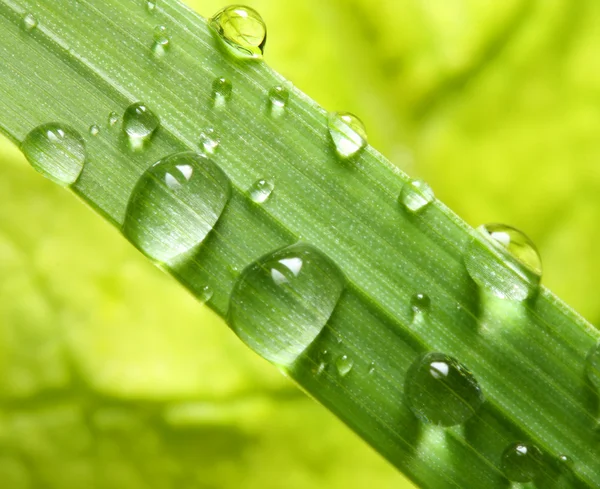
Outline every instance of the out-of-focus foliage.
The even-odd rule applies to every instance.
[[[326,488],[402,487],[402,478],[331,415],[296,390],[279,373],[247,350],[226,327],[133,249],[117,232],[68,194],[29,169],[17,150],[4,141],[0,147],[0,400],[0,474],[5,488],[16,489],[97,487],[101,489],[174,488]],[[600,142],[600,71],[595,60],[600,44],[600,4],[593,0],[447,0],[305,0],[301,2],[249,1],[262,14],[270,28],[265,60],[328,109],[354,111],[366,122],[371,142],[408,172],[426,178],[442,200],[473,224],[494,221],[507,222],[527,232],[540,248],[545,264],[544,282],[593,321],[600,315],[600,303],[595,299],[600,262],[595,251],[600,213]],[[189,4],[206,17],[229,2],[190,0]]]

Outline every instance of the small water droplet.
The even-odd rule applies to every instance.
[[[561,472],[569,472],[573,469],[574,462],[572,458],[565,454],[560,454],[557,458],[558,467]]]
[[[543,454],[535,445],[528,443],[518,442],[507,447],[503,453],[502,458],[502,469],[506,477],[511,481],[524,483],[532,481],[541,475],[543,470]]]
[[[36,17],[30,13],[26,13],[23,17],[22,22],[23,29],[27,32],[30,32],[37,28],[38,24],[38,21]]]
[[[159,118],[143,103],[137,102],[129,106],[125,111],[123,118],[123,130],[127,135],[132,143],[136,146],[151,138],[154,133],[158,128],[160,124]]]
[[[154,30],[152,50],[156,56],[161,56],[165,54],[170,45],[171,39],[169,31],[167,27],[163,25],[157,25]]]
[[[465,265],[472,279],[481,287],[489,290],[498,297],[511,300],[522,301],[534,295],[538,291],[542,272],[541,260],[537,249],[532,241],[522,232],[512,227],[501,224],[489,224],[480,227],[475,231],[464,257]]]
[[[255,202],[261,204],[268,200],[272,193],[274,189],[274,184],[271,182],[264,179],[260,179],[253,184],[249,190],[249,194],[251,199]]]
[[[146,9],[148,13],[153,14],[154,14],[157,8],[157,1],[155,0],[147,0],[146,3]]]
[[[368,372],[369,375],[373,374],[375,371],[376,367],[375,362],[371,362],[369,365]]]
[[[108,123],[110,127],[114,126],[118,123],[119,119],[119,115],[115,112],[114,111],[110,113],[108,117]]]
[[[335,112],[329,114],[328,121],[328,126],[329,132],[338,154],[341,158],[349,158],[355,155],[367,145],[367,135],[365,127],[361,120],[356,116],[350,113],[344,112]]]
[[[587,357],[586,362],[586,371],[590,382],[594,385],[596,389],[600,391],[600,343],[593,347],[590,351]]]
[[[101,130],[99,126],[95,124],[94,124],[90,126],[89,130],[89,134],[93,136],[97,136],[99,134]]]
[[[405,391],[412,411],[420,419],[425,422],[445,426],[451,426],[463,423],[473,416],[483,404],[484,398],[478,383],[470,371],[455,359],[445,354],[433,352],[419,356],[411,366],[406,376]]]
[[[285,87],[277,86],[270,89],[268,97],[269,97],[269,106],[271,115],[275,117],[280,117],[285,112],[285,108],[289,100],[289,91]]]
[[[338,357],[336,361],[336,368],[340,376],[344,377],[349,374],[352,369],[353,369],[354,363],[352,359],[346,355],[341,355],[343,356]]]
[[[430,186],[425,182],[421,180],[412,180],[404,184],[401,191],[399,199],[400,203],[411,212],[417,212],[423,209],[434,200],[435,196]]]
[[[190,152],[184,152],[171,155],[157,162],[141,176],[132,193],[127,208],[123,231],[127,238],[143,252],[155,260],[166,262],[191,249],[203,241],[217,222],[230,197],[231,192],[229,179],[213,162],[204,155]]]
[[[428,295],[421,293],[417,293],[412,296],[411,301],[411,307],[412,311],[416,314],[426,312],[429,308],[431,304],[431,301]]]
[[[327,368],[327,367],[329,363],[329,354],[328,350],[323,350],[318,356],[317,361],[318,363],[316,367],[313,371],[316,376],[319,376],[323,374]]]
[[[255,58],[259,58],[263,55],[266,42],[266,24],[260,15],[253,9],[249,7],[238,5],[233,5],[224,8],[215,14],[209,24],[214,28],[221,38],[226,44],[234,49],[237,54],[247,57]]]
[[[232,83],[224,77],[219,77],[214,80],[212,86],[212,95],[215,107],[219,108],[224,106],[231,96],[233,87]]]
[[[238,278],[230,298],[228,321],[232,329],[249,347],[269,361],[284,367],[290,367],[297,358],[315,339],[326,325],[338,302],[345,287],[345,276],[328,257],[313,247],[305,244],[297,244],[274,252],[249,265]]]
[[[211,155],[215,153],[220,144],[220,140],[215,133],[214,129],[210,128],[200,134],[200,145],[206,153]]]
[[[202,287],[200,291],[196,294],[196,298],[202,303],[207,303],[205,302],[211,301],[210,300],[214,294],[213,290],[210,286],[206,285],[206,286]]]
[[[68,186],[76,182],[83,169],[86,157],[85,142],[78,132],[68,126],[57,123],[49,123],[38,126],[27,135],[21,146],[23,153],[34,169],[52,181],[63,186]]]

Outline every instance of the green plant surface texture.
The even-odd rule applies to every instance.
[[[502,473],[501,451],[514,442],[532,441],[551,459],[565,454],[575,462],[567,478],[550,461],[537,487],[599,487],[598,394],[585,376],[585,357],[598,339],[598,332],[545,289],[525,302],[503,301],[476,287],[462,262],[471,236],[469,227],[436,200],[414,215],[396,202],[409,174],[426,178],[439,198],[471,224],[506,222],[528,232],[544,259],[543,281],[591,320],[600,314],[594,291],[599,267],[595,246],[600,204],[597,190],[599,69],[595,68],[600,7],[591,1],[428,2],[414,1],[252,2],[268,25],[267,62],[297,85],[298,91],[260,61],[237,59],[200,18],[172,0],[159,1],[151,13],[144,1],[0,1],[0,128],[17,145],[40,123],[65,122],[84,137],[88,158],[73,191],[119,229],[123,224],[130,195],[143,171],[166,155],[199,148],[201,133],[213,128],[221,143],[212,158],[231,182],[231,196],[210,235],[198,250],[165,268],[198,297],[210,286],[208,305],[223,317],[240,272],[263,255],[301,240],[321,250],[348,280],[324,331],[286,372],[422,487],[509,487]],[[9,141],[2,143],[0,230],[0,386],[0,474],[9,488],[98,488],[330,487],[411,487],[396,471],[343,425],[242,344],[209,308],[203,307],[72,196],[33,171]],[[466,424],[444,430],[419,422],[406,406],[404,379],[418,355],[428,351],[445,352],[469,367],[486,397],[482,408]],[[393,165],[370,146],[347,162],[337,157],[327,131],[327,114],[300,89],[331,110],[351,110],[365,121],[371,143],[389,157]],[[143,149],[133,150],[122,130],[125,108],[142,100],[161,118],[161,126]],[[279,84],[291,91],[284,118],[269,115],[268,91]],[[215,107],[212,84],[217,76],[232,80],[233,92],[222,108]],[[162,57],[152,51],[156,25],[167,26],[171,42]],[[252,202],[252,187],[261,178],[275,185],[265,202]],[[428,294],[427,314],[415,314],[410,304],[415,292]],[[225,2],[188,2],[207,18]],[[27,12],[39,23],[29,33],[22,22]],[[336,361],[319,370],[324,348]],[[113,110],[121,119],[113,126],[107,122]]]

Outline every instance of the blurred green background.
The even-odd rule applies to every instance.
[[[221,321],[150,264],[113,229],[72,196],[36,174],[9,142],[1,141],[0,156],[0,481],[6,489],[124,489],[309,488],[350,489],[411,487],[400,475],[333,417],[240,343]],[[262,14],[270,28],[265,60],[329,110],[351,110],[364,120],[372,143],[406,172],[429,181],[439,197],[472,225],[501,221],[524,230],[539,246],[545,266],[543,282],[593,322],[600,320],[599,282],[600,162],[600,3],[595,0],[361,0],[247,0]],[[230,2],[187,0],[205,17]]]

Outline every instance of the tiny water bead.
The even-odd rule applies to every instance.
[[[215,133],[214,129],[210,128],[200,134],[200,142],[199,140],[200,145],[206,153],[211,155],[215,153],[220,143],[220,139]]]
[[[365,126],[359,118],[351,113],[343,112],[334,112],[329,114],[328,119],[328,127],[331,138],[335,146],[336,151],[341,158],[349,158],[355,155],[367,145],[367,135]]]
[[[23,17],[22,22],[23,29],[27,32],[30,32],[37,28],[38,24],[38,21],[36,17],[30,13],[26,13]]]
[[[157,162],[141,176],[133,191],[128,204],[123,229],[125,236],[144,253],[155,260],[166,262],[191,249],[203,241],[219,219],[231,195],[229,178],[209,159],[204,155],[191,152],[184,152],[171,155]]]
[[[328,322],[345,288],[346,280],[339,268],[324,254],[310,245],[300,243],[271,253],[248,266],[237,280],[230,298],[228,321],[233,331],[252,349],[266,359],[282,367],[290,367],[301,353],[313,342]]]
[[[421,293],[415,293],[411,298],[411,308],[414,314],[426,312],[429,308],[431,304],[431,300],[429,296],[425,294]]]
[[[268,96],[269,100],[269,106],[271,115],[275,117],[280,117],[284,113],[286,105],[289,101],[289,91],[285,87],[277,86],[270,89]]]
[[[522,232],[512,227],[502,224],[490,224],[481,226],[475,231],[464,256],[465,265],[470,276],[480,287],[488,290],[500,298],[519,301],[523,301],[535,295],[539,288],[542,271],[541,259],[533,242]]]
[[[227,101],[231,97],[233,86],[231,82],[227,79],[223,77],[219,77],[214,80],[212,86],[212,95],[215,107],[220,107],[224,106]]]
[[[48,123],[37,127],[28,134],[22,143],[21,148],[25,156],[34,169],[52,181],[63,186],[68,186],[76,182],[83,169],[86,158],[85,142],[78,132],[68,126],[57,123]]]
[[[123,118],[123,130],[131,140],[143,141],[149,139],[159,127],[160,121],[157,115],[152,112],[143,102],[138,102],[130,105],[125,111]]]
[[[196,297],[201,303],[205,303],[209,301],[211,301],[210,300],[214,294],[213,289],[209,286],[207,285],[202,287],[198,293],[196,293]]]
[[[594,385],[596,389],[600,391],[600,343],[593,347],[587,356],[586,363],[586,371],[590,382]]]
[[[108,123],[111,127],[116,125],[119,120],[119,115],[115,112],[114,111],[110,113],[108,117]]]
[[[399,198],[400,203],[408,210],[415,213],[423,209],[435,199],[434,193],[430,186],[426,182],[416,179],[418,180],[411,180],[403,185]]]
[[[234,49],[236,53],[253,58],[259,58],[263,56],[266,39],[267,32],[265,23],[261,16],[253,9],[247,6],[235,5],[231,5],[221,10],[213,16],[210,23],[225,43]]]
[[[530,482],[542,475],[544,462],[541,450],[534,445],[529,443],[518,442],[508,446],[502,454],[501,466],[505,475],[510,481],[523,483]]]
[[[340,376],[344,377],[350,373],[353,368],[354,364],[353,360],[347,355],[343,355],[338,357],[336,361],[336,368]]]
[[[274,189],[274,184],[270,181],[263,179],[257,181],[250,187],[249,192],[250,198],[255,202],[261,204],[267,201],[271,195]]]
[[[148,13],[153,14],[154,14],[157,8],[157,1],[155,0],[147,0],[146,3],[146,9]]]
[[[89,130],[89,134],[93,136],[97,136],[99,134],[101,130],[99,126],[95,124],[94,124],[90,126]]]
[[[164,54],[168,48],[170,44],[171,39],[169,31],[167,27],[163,25],[159,25],[154,28],[153,42],[152,49],[155,55],[160,56]]]
[[[405,384],[405,391],[411,410],[422,421],[443,426],[451,426],[463,423],[473,416],[479,409],[484,401],[483,393],[478,383],[470,371],[455,359],[442,353],[433,352],[419,356],[407,372]]]

